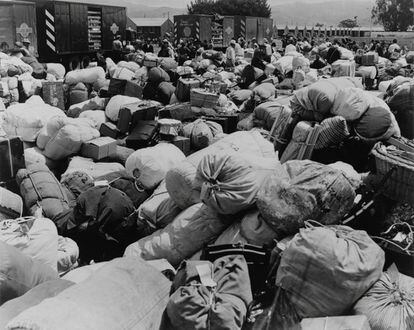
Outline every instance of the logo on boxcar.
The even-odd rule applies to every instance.
[[[119,27],[114,23],[113,23],[110,28],[110,29],[114,35],[119,31]]]
[[[19,28],[18,26],[16,29],[16,33],[20,34],[23,38],[27,38],[32,32],[33,34],[33,29],[26,24],[27,23],[22,23]]]
[[[185,27],[183,30],[184,36],[186,37],[190,37],[191,33],[191,28],[189,27]]]

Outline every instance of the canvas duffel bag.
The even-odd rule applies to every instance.
[[[45,165],[35,164],[26,169],[19,170],[16,177],[17,182],[20,187],[20,192],[30,215],[35,215],[36,210],[41,207],[44,216],[52,220],[60,213],[69,209],[69,202],[67,197],[59,182],[53,174]]]
[[[164,314],[161,329],[236,329],[241,329],[245,321],[248,306],[253,300],[251,291],[249,274],[245,258],[240,255],[221,257],[213,263],[206,261],[187,261],[180,266],[172,286],[172,293]]]

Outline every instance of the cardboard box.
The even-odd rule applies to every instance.
[[[63,110],[65,110],[64,96],[63,86],[63,82],[59,81],[54,81],[56,82],[42,82],[42,97],[45,103],[46,103],[52,106],[57,107]]]
[[[115,139],[108,137],[100,137],[93,140],[87,142],[82,145],[81,154],[82,156],[96,160],[100,160],[104,158],[108,157],[116,152],[116,148],[117,144]]]
[[[303,319],[301,323],[302,330],[322,330],[326,329],[345,330],[370,330],[371,328],[367,319],[366,315],[356,315],[352,316],[327,317],[321,318],[311,318]]]
[[[118,139],[121,135],[122,134],[115,124],[111,123],[112,122],[109,122],[101,124],[100,130],[100,135],[106,137],[110,137],[114,139]]]

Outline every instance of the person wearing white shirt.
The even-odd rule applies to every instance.
[[[226,51],[226,66],[229,67],[234,67],[235,65],[236,57],[236,53],[235,49],[236,45],[236,41],[235,40],[231,40],[229,46]]]
[[[264,38],[263,41],[265,48],[265,53],[267,56],[271,56],[272,54],[272,50],[271,46],[266,38]]]
[[[244,58],[244,50],[239,43],[236,43],[235,45],[235,49],[236,57],[239,58]]]

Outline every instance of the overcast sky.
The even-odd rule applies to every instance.
[[[144,4],[148,6],[166,6],[178,8],[181,7],[185,7],[189,2],[190,4],[191,0],[141,0],[137,1],[132,0],[132,1],[137,2]],[[326,2],[330,0],[268,0],[269,4],[272,6],[279,4],[297,2],[315,3]],[[229,0],[227,1],[231,1],[233,0]],[[365,0],[361,0],[359,1],[363,1]]]

